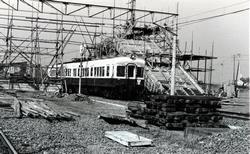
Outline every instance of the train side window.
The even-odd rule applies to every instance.
[[[139,78],[143,77],[143,73],[144,69],[141,67],[137,67],[137,70],[136,77],[141,77]]]
[[[110,67],[108,65],[106,68],[106,76],[109,76],[109,73],[110,69],[109,71]]]
[[[98,75],[102,76],[102,67],[99,67],[100,71],[99,69],[100,74]]]
[[[77,75],[80,76],[80,69],[78,67]]]
[[[93,76],[93,67],[91,67],[91,70],[90,75]]]
[[[69,73],[70,69],[66,69],[66,74],[65,72],[66,76],[71,76],[69,75],[70,71]]]
[[[82,68],[81,72],[81,76],[84,76],[85,68]]]
[[[133,77],[134,75],[134,70],[135,66],[128,66],[128,77]]]
[[[65,69],[65,75],[66,77],[68,73],[68,69]]]
[[[94,67],[94,76],[98,75],[97,74],[97,69],[98,68]]]
[[[97,67],[97,76],[100,76],[100,67]]]
[[[89,68],[86,68],[85,75],[85,76],[89,76]]]
[[[76,76],[77,74],[77,69],[73,69],[73,76]]]
[[[124,77],[125,75],[125,66],[117,66],[117,76],[120,77]]]
[[[101,67],[101,76],[103,77],[105,72],[104,71],[104,67]]]
[[[71,74],[71,69],[66,69],[66,73],[65,74],[66,76],[70,76]]]

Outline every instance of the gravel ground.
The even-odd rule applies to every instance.
[[[231,130],[210,136],[199,136],[186,139],[183,136],[183,131],[173,131],[163,130],[153,126],[151,126],[149,130],[122,124],[114,125],[109,124],[103,120],[97,118],[97,115],[103,113],[125,113],[121,109],[102,104],[82,102],[56,101],[48,105],[57,109],[64,110],[69,110],[77,113],[81,115],[81,117],[76,118],[75,121],[60,122],[58,121],[50,122],[44,119],[34,118],[27,118],[17,119],[12,111],[4,110],[0,108],[0,128],[6,135],[19,153],[111,153],[115,154],[120,153],[172,153],[224,153],[249,153],[250,145],[250,125],[249,121],[235,120],[225,118],[223,122],[226,124],[241,126],[243,129],[235,130]],[[153,140],[153,146],[145,147],[126,147],[103,136],[105,131],[110,131],[112,130],[126,130],[148,138]]]

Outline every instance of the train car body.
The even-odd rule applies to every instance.
[[[69,93],[77,93],[79,88],[79,80],[81,80],[81,92],[85,94],[90,94],[95,95],[104,96],[109,98],[130,99],[140,98],[143,92],[144,83],[143,72],[144,72],[145,60],[140,58],[122,57],[116,57],[112,58],[100,59],[88,61],[83,61],[81,66],[81,62],[68,62],[63,64],[63,73],[58,73],[58,77],[56,74],[56,70],[60,70],[61,64],[54,68],[50,68],[48,73],[51,78],[62,77],[65,79],[67,88],[65,87]]]

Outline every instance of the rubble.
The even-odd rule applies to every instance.
[[[48,120],[73,120],[73,117],[70,115],[69,114],[57,111],[56,111],[52,109],[47,105],[46,106],[46,101],[41,99],[25,98],[19,98],[17,103],[15,104],[20,104],[21,115],[22,114],[26,116],[37,117],[42,117]]]
[[[107,153],[162,153],[223,153],[227,152],[242,153],[248,153],[249,150],[250,122],[237,119],[222,118],[222,124],[238,126],[242,128],[237,130],[230,130],[226,132],[220,132],[207,136],[201,136],[197,135],[194,139],[191,135],[187,140],[182,131],[170,131],[148,124],[148,129],[133,126],[122,123],[115,124],[111,124],[96,117],[99,115],[122,115],[124,109],[116,106],[105,104],[99,104],[98,102],[88,103],[84,103],[77,101],[69,101],[65,98],[52,99],[52,98],[45,99],[45,104],[50,107],[50,109],[64,113],[70,114],[78,119],[71,121],[59,121],[57,120],[49,121],[44,118],[36,118],[26,117],[20,119],[16,118],[16,114],[12,111],[0,109],[0,128],[6,135],[18,153],[36,153],[40,154],[47,153],[96,153],[100,152]],[[116,131],[121,130],[128,131],[153,140],[153,146],[147,147],[138,147],[128,148],[105,137],[104,136],[106,131],[112,131]],[[30,100],[42,101],[42,97],[38,99],[36,97]],[[23,99],[28,98],[23,95]],[[128,107],[132,109],[133,105]]]

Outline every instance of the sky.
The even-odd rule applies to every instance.
[[[213,61],[215,72],[214,70],[212,78],[215,83],[227,82],[233,78],[233,55],[240,54],[240,59],[236,58],[236,65],[238,59],[240,62],[240,73],[245,77],[249,77],[249,11],[245,11],[240,13],[234,14],[216,18],[202,22],[185,26],[179,26],[179,34],[180,47],[184,52],[185,46],[185,42],[187,42],[189,51],[191,48],[192,33],[193,35],[193,40],[194,54],[203,54],[204,56],[206,49],[209,56],[210,54],[211,56],[212,44],[214,41],[214,56],[219,58]],[[177,4],[178,2],[179,6],[179,22],[183,22],[198,19],[204,18],[217,15],[244,9],[249,8],[249,1],[239,0],[184,0],[180,1],[174,0],[159,0],[155,1],[145,0],[137,0],[137,7],[149,9],[153,9],[164,11],[176,12]],[[203,78],[201,74],[200,77]]]
[[[236,58],[236,62],[240,61],[240,73],[245,77],[249,77],[249,10],[246,11],[212,19],[197,23],[183,26],[184,25],[179,25],[178,33],[179,45],[181,50],[184,51],[185,47],[185,42],[187,42],[187,49],[189,52],[191,48],[192,36],[193,34],[193,54],[204,54],[207,49],[207,55],[211,55],[212,45],[214,41],[214,56],[219,58],[213,61],[215,71],[213,71],[213,82],[218,83],[227,82],[232,79],[233,67],[233,55],[240,55],[240,58]],[[249,1],[243,0],[136,0],[136,8],[177,13],[177,2],[178,4],[178,17],[179,23],[218,15],[249,8]],[[70,0],[77,2],[105,5],[113,6],[115,1],[115,6],[127,7],[128,0]],[[79,55],[79,47],[69,47],[76,53],[65,54],[66,58],[71,56]],[[202,80],[203,76],[201,73],[200,80]],[[4,5],[0,3],[1,8]],[[205,64],[201,63],[199,64],[202,66]]]
[[[233,78],[233,55],[240,55],[240,58],[236,58],[236,66],[240,60],[240,69],[239,73],[243,75],[243,77],[249,77],[249,10],[243,12],[229,15],[208,20],[194,24],[179,27],[178,36],[181,50],[185,50],[185,42],[187,42],[187,50],[191,50],[192,34],[193,36],[193,54],[205,54],[206,49],[208,55],[211,55],[212,44],[214,41],[214,56],[219,58],[213,61],[213,67],[214,69],[212,78],[215,83],[227,82]],[[177,2],[178,6],[179,22],[183,22],[198,19],[214,16],[230,12],[232,12],[244,9],[249,8],[249,1],[243,0],[173,0],[136,0],[136,8],[170,12],[177,13]],[[85,0],[86,3],[109,5],[113,5],[114,0]],[[126,7],[128,0],[116,0],[116,5]],[[201,73],[200,80],[202,80],[203,76]],[[200,65],[205,65],[201,61]]]

